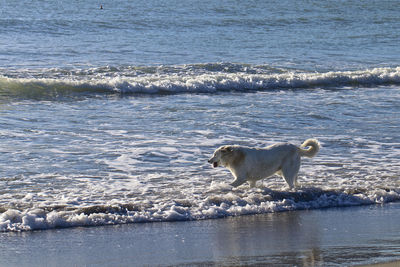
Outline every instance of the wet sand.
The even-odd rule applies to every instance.
[[[185,222],[142,223],[112,226],[63,229],[15,233],[0,233],[0,266],[183,266],[258,266],[262,265],[285,266],[351,266],[390,262],[391,266],[400,266],[394,261],[400,259],[400,202],[378,206],[369,206],[286,212],[270,214],[234,217],[222,219]]]
[[[361,267],[400,267],[400,261],[394,261],[392,262],[380,263],[368,265],[364,265]]]

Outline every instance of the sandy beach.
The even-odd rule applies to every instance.
[[[258,266],[262,265],[285,266],[355,266],[390,262],[388,266],[398,266],[398,262],[392,262],[400,259],[400,202],[385,205],[298,211],[249,216],[231,217],[223,219],[181,222],[145,223],[98,227],[86,227],[15,233],[16,232],[0,233],[0,266],[215,266]]]

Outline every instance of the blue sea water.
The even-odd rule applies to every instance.
[[[398,19],[400,4],[396,1],[217,1],[129,1],[115,0],[102,3],[98,1],[13,1],[1,0],[0,19],[1,49],[0,66],[4,68],[39,67],[81,68],[111,66],[156,66],[160,65],[227,62],[246,64],[257,64],[320,71],[359,69],[383,66],[398,66],[400,50],[398,44],[400,23]]]
[[[291,210],[382,203],[400,201],[400,137],[400,45],[400,3],[396,1],[171,1],[18,1],[0,0],[0,231],[13,231],[150,221],[193,220]],[[206,163],[214,149],[226,143],[260,147],[284,141],[300,144],[309,137],[317,138],[323,144],[320,153],[312,160],[305,159],[300,170],[300,189],[289,191],[282,178],[277,176],[262,180],[254,190],[246,186],[230,188],[231,174],[221,168],[213,169]]]

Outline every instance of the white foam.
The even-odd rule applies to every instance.
[[[48,229],[61,227],[88,226],[141,222],[172,221],[207,219],[241,215],[293,210],[349,206],[391,202],[400,200],[400,190],[389,190],[379,189],[351,194],[346,193],[345,190],[323,190],[315,188],[305,188],[295,192],[281,191],[257,188],[245,193],[246,190],[236,190],[224,193],[216,192],[203,199],[190,199],[186,202],[178,201],[161,201],[157,203],[153,203],[144,210],[136,210],[120,204],[116,205],[103,206],[98,209],[78,209],[69,211],[65,210],[55,210],[47,212],[43,209],[38,208],[22,211],[10,209],[0,214],[0,231],[20,231],[40,229]],[[212,189],[221,188],[227,187],[213,183]]]

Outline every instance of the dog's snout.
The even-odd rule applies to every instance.
[[[218,166],[219,165],[219,161],[215,154],[208,160],[208,162],[210,165],[211,163],[214,168]]]

